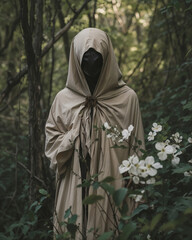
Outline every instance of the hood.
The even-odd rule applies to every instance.
[[[89,49],[92,48],[101,54],[103,58],[103,64],[101,72],[95,89],[92,95],[97,98],[107,95],[113,96],[117,89],[119,89],[126,84],[122,81],[122,75],[118,66],[114,53],[112,44],[110,39],[108,35],[103,31],[99,29],[95,28],[86,28],[78,33],[74,38],[71,44],[68,74],[66,85],[66,87],[83,96],[91,96],[91,94],[87,83],[85,77],[81,68],[81,64],[84,53]]]

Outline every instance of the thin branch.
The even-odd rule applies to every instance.
[[[10,101],[5,104],[6,105],[1,108],[0,109],[0,113],[4,111],[4,110],[8,108],[9,105],[13,102],[18,99],[18,96],[19,98],[21,94],[27,90],[26,86],[25,88],[22,88],[19,92],[19,93],[14,96]]]
[[[26,75],[28,71],[28,67],[26,65],[15,77],[8,79],[6,88],[3,90],[0,96],[0,105],[7,96],[8,98],[8,96],[12,89],[14,87],[18,84],[19,84],[22,78]]]
[[[87,1],[82,4],[82,5],[72,18],[61,30],[57,32],[53,39],[52,38],[44,48],[40,57],[39,60],[46,55],[56,42],[69,30],[73,23],[85,7],[87,4],[87,3],[91,1],[92,0],[87,0]],[[0,96],[0,104],[2,103],[4,99],[8,96],[12,89],[20,82],[22,77],[28,72],[28,68],[26,65],[15,77],[11,78],[8,80],[8,84],[4,90],[2,92]]]
[[[56,10],[57,12],[58,10],[58,17],[60,24],[60,26],[62,29],[65,25],[64,16],[62,11],[61,2],[60,0],[55,0]],[[69,62],[69,57],[70,47],[69,43],[68,32],[65,32],[63,35],[63,40],[65,53],[67,61]]]
[[[18,162],[18,166],[19,165],[24,169],[25,169],[28,174],[31,175],[31,171],[22,163],[18,161],[17,164]],[[33,178],[40,183],[45,187],[47,187],[44,181],[38,177],[34,175]]]
[[[76,9],[72,7],[71,3],[67,0],[66,1],[67,3],[72,12],[75,14],[77,13]]]
[[[134,10],[131,16],[127,25],[127,34],[129,30],[129,29],[131,26],[133,19],[133,18],[135,15],[138,9],[140,2],[139,0],[138,1]]]
[[[97,0],[94,0],[94,4],[93,17],[93,27],[96,27],[96,20],[95,16],[97,7]]]
[[[138,63],[137,63],[136,67],[135,67],[130,75],[128,75],[128,78],[132,77],[132,76],[139,67],[145,58],[147,57],[148,53],[145,53]]]
[[[55,62],[55,49],[53,44],[52,50],[52,54],[51,52],[52,56],[52,63],[51,68],[50,79],[49,84],[50,82],[49,86],[50,84],[49,89],[48,102],[48,106],[50,106],[51,99],[52,89],[53,77]],[[52,36],[54,40],[55,28],[55,20],[57,12],[56,10],[55,13],[53,17],[52,24],[53,22],[52,32]]]

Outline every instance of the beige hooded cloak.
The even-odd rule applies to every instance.
[[[65,211],[71,206],[71,212],[78,215],[77,222],[82,230],[84,223],[82,205],[82,189],[76,186],[82,183],[79,154],[80,147],[84,156],[89,152],[90,158],[90,176],[99,173],[98,180],[101,180],[108,176],[112,176],[116,179],[122,179],[118,169],[122,161],[128,158],[133,152],[132,148],[123,149],[111,148],[114,144],[111,139],[107,138],[104,131],[96,131],[93,126],[101,127],[106,121],[111,125],[116,125],[121,129],[127,129],[131,123],[134,127],[133,135],[144,143],[144,138],[143,129],[138,100],[136,93],[123,82],[121,73],[117,64],[111,42],[107,34],[99,29],[93,28],[87,28],[78,33],[73,40],[71,45],[69,67],[66,87],[57,94],[52,105],[46,125],[46,155],[51,161],[50,167],[56,170],[56,175],[57,181],[55,207],[54,226],[57,232],[61,233],[65,230],[59,223],[65,220],[63,219]],[[88,210],[87,227],[87,231],[92,228],[100,233],[113,229],[113,218],[111,208],[106,196],[99,204],[89,205]],[[93,48],[103,56],[103,65],[100,76],[92,97],[81,67],[81,63],[83,55],[89,48]],[[90,186],[89,194],[105,195],[101,189],[94,190]],[[115,188],[119,188],[123,186],[122,180],[118,180],[113,183]],[[88,105],[89,100],[93,107],[92,117]],[[94,235],[89,233],[87,239],[95,239]],[[81,235],[77,234],[75,239],[81,239]],[[130,139],[133,145],[134,138],[132,136]]]

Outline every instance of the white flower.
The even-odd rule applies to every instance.
[[[153,123],[152,127],[153,125],[152,129],[154,132],[158,132],[162,131],[162,126],[157,124],[158,123]]]
[[[165,142],[167,146],[168,144],[169,146],[170,141],[168,138]]]
[[[110,134],[107,134],[107,138],[111,138],[112,136],[111,132]]]
[[[154,140],[154,136],[155,137],[157,133],[155,132],[150,131],[148,135],[148,141],[150,141]]]
[[[178,148],[179,150],[180,146],[176,144],[175,144],[170,145],[174,148],[174,152],[172,153],[176,153],[177,151]]]
[[[119,166],[119,170],[120,174],[122,174],[126,172],[128,172],[132,165],[130,161],[128,160],[123,160],[121,165]]]
[[[175,166],[179,164],[180,160],[180,158],[176,156],[174,156],[174,157],[171,161],[173,166],[174,165]]]
[[[148,175],[148,173],[145,161],[144,160],[140,160],[139,163],[139,174],[142,178],[146,178]]]
[[[179,132],[174,133],[176,134],[172,134],[172,137],[176,143],[178,143],[182,142],[183,137],[181,136],[180,136]]]
[[[127,140],[131,134],[127,129],[124,129],[122,132],[123,140],[127,139],[125,140]]]
[[[140,184],[139,183],[140,180],[138,176],[134,176],[133,178],[133,182],[136,184]]]
[[[187,162],[192,163],[192,159]]]
[[[134,165],[137,165],[139,162],[139,158],[138,157],[133,155],[135,157],[130,158],[130,159]]]
[[[173,147],[173,151],[174,157],[178,157],[177,156],[182,154],[182,150],[181,152],[180,147],[181,146],[175,144],[171,145]]]
[[[144,192],[146,191],[144,189],[143,191],[142,189],[141,194],[133,194],[129,195],[136,201],[134,202],[140,202],[142,200]]]
[[[149,233],[147,236],[147,240],[151,240],[151,237]]]
[[[143,196],[144,195],[135,195],[135,202],[140,202]]]
[[[107,138],[111,138],[114,143],[117,139],[118,138],[118,134],[112,132],[107,134]]]
[[[131,125],[128,127],[128,131],[131,132],[132,132],[134,128],[133,125]]]
[[[192,137],[189,137],[188,140],[189,143],[192,143]]]
[[[122,130],[122,132],[123,140],[127,140],[131,134],[131,132],[132,132],[134,128],[133,125],[131,125],[127,128],[129,129],[126,129]]]
[[[184,172],[184,176],[188,176],[186,177],[191,176],[192,176],[192,171],[190,171],[186,172],[188,171]]]
[[[147,180],[146,183],[149,184],[155,184],[156,181],[155,178],[151,178]]]
[[[131,167],[129,171],[130,174],[132,175],[139,176],[141,171],[140,168],[140,164],[139,159],[138,157],[133,155],[133,156],[130,157],[129,160],[131,163]]]
[[[148,175],[153,176],[155,176],[157,173],[157,169],[164,167],[159,163],[157,162],[156,164],[153,156],[148,156],[145,160],[147,171]]]
[[[157,162],[152,165],[155,169],[163,168],[163,166],[158,162]]]
[[[172,154],[174,152],[174,148],[170,145],[166,145],[166,144],[162,142],[158,142],[155,144],[155,148],[160,151],[157,155],[158,155],[159,159],[163,161],[167,159],[167,155],[170,154]]]
[[[109,122],[105,122],[104,124],[104,128],[108,130],[111,129],[111,128],[108,123]]]

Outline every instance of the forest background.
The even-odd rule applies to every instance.
[[[146,137],[150,130],[151,124],[156,121],[163,122],[171,126],[172,132],[179,132],[184,136],[191,136],[192,132],[192,18],[192,0],[113,0],[109,1],[97,0],[36,0],[32,1],[20,0],[1,0],[0,11],[1,30],[0,35],[0,162],[0,190],[1,194],[0,227],[0,239],[51,239],[52,226],[51,221],[54,196],[54,174],[49,171],[49,163],[44,154],[44,128],[51,104],[57,92],[65,87],[67,76],[70,46],[72,38],[82,29],[88,27],[97,27],[107,32],[112,41],[118,63],[122,72],[124,81],[135,90],[139,97]],[[172,217],[175,221],[191,203],[191,191],[188,184],[186,189],[174,190],[174,197],[187,195],[187,201],[174,205],[175,212]],[[192,209],[188,215],[176,222],[174,226],[179,226],[183,228],[175,239],[189,239],[191,232],[189,224],[192,218]],[[152,233],[161,221],[160,217],[157,222],[151,230]],[[184,163],[191,158],[191,148],[188,152],[188,159],[183,159]],[[183,238],[184,231],[188,235]]]

